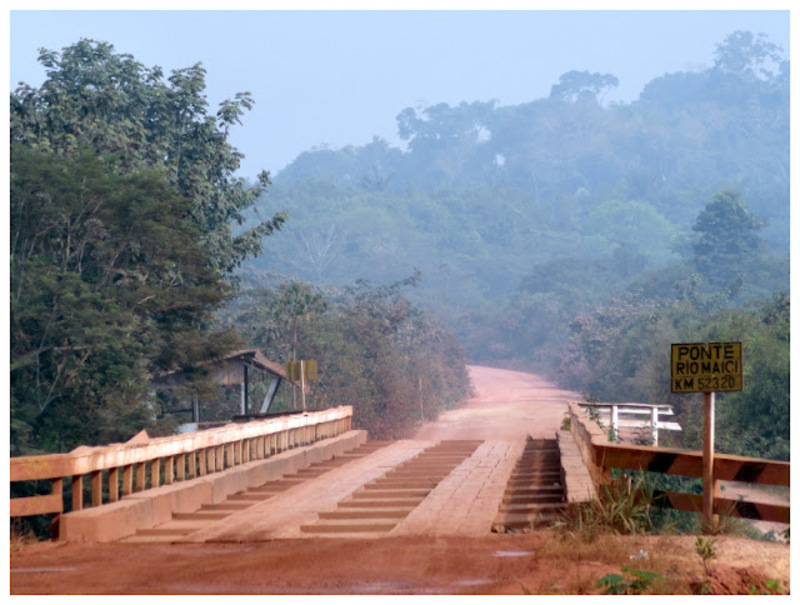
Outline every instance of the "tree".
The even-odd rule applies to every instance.
[[[394,438],[407,436],[420,419],[434,419],[440,411],[453,407],[469,394],[469,382],[463,350],[455,337],[439,323],[411,303],[402,293],[402,288],[416,284],[420,275],[415,275],[387,286],[375,287],[364,280],[338,291],[330,289],[324,291],[303,283],[293,282],[247,292],[230,318],[231,323],[269,355],[285,357],[291,353],[286,341],[295,340],[299,357],[319,360],[319,380],[312,384],[315,406],[350,405],[354,406],[354,423],[377,438]]]
[[[559,83],[551,86],[550,98],[573,103],[579,100],[589,99],[596,100],[597,96],[619,85],[618,79],[611,74],[591,73],[587,71],[579,71],[573,70],[562,74],[559,78]]]
[[[188,204],[159,173],[151,171],[121,175],[108,168],[108,161],[88,152],[70,158],[16,144],[12,147],[11,200],[11,378],[12,454],[33,450],[61,451],[80,445],[126,439],[143,428],[156,426],[158,412],[148,400],[148,376],[159,371],[186,368],[230,350],[239,340],[231,333],[212,330],[214,311],[231,296],[231,289],[219,271],[210,266],[196,226],[186,217]]]
[[[115,167],[121,174],[145,169],[156,170],[190,202],[184,211],[196,226],[202,244],[209,251],[208,260],[217,270],[230,274],[245,258],[260,254],[263,237],[280,228],[286,218],[282,213],[259,223],[240,234],[233,235],[232,226],[244,224],[244,212],[250,208],[269,183],[269,174],[262,171],[257,178],[257,185],[249,187],[242,178],[233,177],[243,156],[227,141],[230,129],[254,103],[249,93],[240,93],[222,103],[216,115],[208,115],[205,97],[205,70],[200,63],[188,68],[173,71],[166,82],[160,67],[146,68],[127,54],[116,54],[111,44],[84,39],[58,53],[43,48],[38,59],[46,69],[47,78],[39,89],[23,84],[11,95],[10,126],[12,142],[73,157],[85,149],[93,149],[98,155],[113,157]]]
[[[749,80],[761,79],[766,80],[771,80],[782,75],[785,63],[782,56],[783,47],[767,41],[766,35],[762,33],[756,34],[746,31],[736,31],[725,38],[723,42],[716,46],[714,67],[719,70]]]
[[[740,194],[736,190],[727,189],[715,195],[712,201],[708,203],[698,216],[692,228],[698,235],[692,244],[695,266],[713,284],[726,286],[742,276],[744,269],[754,257],[758,255],[763,247],[758,232],[766,225],[763,220],[750,213]]]
[[[260,288],[243,292],[235,321],[241,331],[253,342],[257,342],[262,348],[281,360],[298,360],[298,351],[303,354],[300,344],[301,326],[326,310],[327,304],[321,292],[309,284],[293,281],[279,285],[276,289]]]

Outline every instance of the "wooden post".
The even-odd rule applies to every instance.
[[[619,439],[618,414],[619,413],[618,406],[612,405],[611,415],[612,429],[615,441]]]
[[[302,359],[300,362],[301,393],[302,410],[306,412],[306,406],[305,385],[305,368],[304,363],[305,363]]]
[[[96,470],[91,472],[91,485],[92,483],[91,493],[92,507],[102,505],[102,471]]]
[[[196,451],[190,451],[187,456],[187,477],[191,479],[197,477],[197,463],[196,459],[197,453]]]
[[[158,458],[151,460],[150,470],[151,488],[155,488],[160,486],[161,460]]]
[[[217,466],[216,459],[217,450],[216,446],[212,446],[207,449],[208,458],[207,461],[207,473],[213,473],[217,470]]]
[[[715,522],[715,518],[713,513],[714,507],[715,484],[714,475],[714,428],[715,416],[714,412],[715,402],[715,392],[704,392],[704,437],[703,460],[703,515],[707,530],[712,528]]]
[[[207,472],[208,450],[206,449],[199,449],[198,452],[198,476],[205,476]]]
[[[248,366],[245,364],[243,364],[243,381],[241,387],[241,415],[247,415],[248,411]]]
[[[653,406],[651,409],[651,424],[653,445],[658,447],[658,416],[659,412],[657,407]]]
[[[109,469],[108,484],[109,502],[117,502],[119,499],[119,469],[116,467]]]
[[[146,486],[146,462],[140,462],[136,464],[136,469],[135,473],[136,477],[135,483],[136,485],[136,491],[140,492],[144,490]]]
[[[72,477],[72,511],[83,510],[83,475],[76,475]]]
[[[51,481],[51,492],[53,496],[57,496],[60,500],[63,499],[63,478],[56,478]],[[53,537],[58,537],[60,524],[61,512],[51,515],[51,529]]]
[[[225,468],[224,450],[225,446],[223,445],[218,445],[215,449],[215,471],[219,472],[224,470]]]
[[[123,470],[122,493],[123,497],[130,495],[133,491],[133,467],[132,463],[127,465],[123,466]]]
[[[183,481],[186,477],[186,453],[181,453],[176,456],[176,467],[177,465],[176,473],[176,477],[178,481]]]
[[[174,481],[174,456],[168,456],[163,459],[164,461],[164,481],[165,485],[171,485]]]

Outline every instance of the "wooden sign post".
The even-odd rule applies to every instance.
[[[294,360],[286,363],[287,376],[289,380],[294,381],[300,380],[301,384],[301,400],[302,410],[306,412],[305,380],[318,380],[318,368],[316,360]]]
[[[703,457],[703,515],[706,526],[711,527],[717,522],[714,513],[714,500],[718,495],[719,488],[714,476],[715,402],[715,393],[722,391],[741,391],[743,387],[742,368],[742,346],[740,342],[730,343],[689,343],[672,345],[671,366],[671,392],[676,393],[687,393],[700,392],[704,393],[704,434]]]
[[[703,455],[703,515],[706,527],[713,527],[718,519],[714,516],[714,500],[718,495],[719,488],[714,476],[715,432],[715,392],[704,392],[704,432]]]

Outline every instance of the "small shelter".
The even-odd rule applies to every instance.
[[[220,359],[207,362],[203,365],[209,367],[209,380],[222,387],[240,387],[241,395],[240,415],[245,416],[267,414],[282,381],[287,381],[299,388],[300,384],[289,379],[283,365],[267,359],[259,349],[247,349],[231,353]],[[271,380],[258,412],[251,412],[249,398],[249,385],[253,377],[252,372],[260,372]],[[152,381],[155,392],[169,391],[186,383],[186,376],[179,370],[154,377]],[[193,424],[200,422],[200,402],[194,395],[190,408],[180,411],[191,411]]]

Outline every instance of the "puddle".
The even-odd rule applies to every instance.
[[[514,557],[533,556],[535,553],[535,551],[495,551],[492,556],[503,558],[504,557]]]

